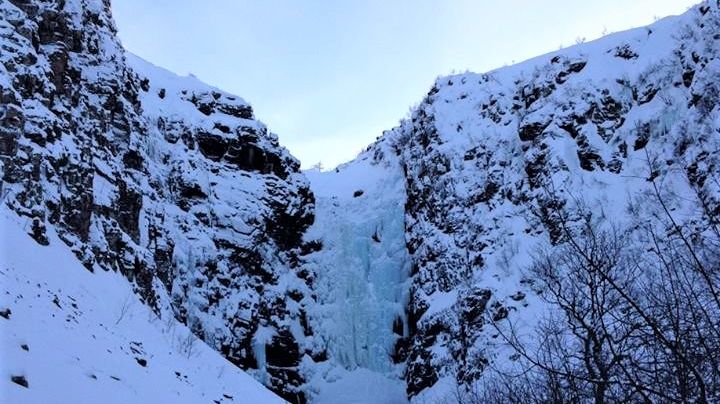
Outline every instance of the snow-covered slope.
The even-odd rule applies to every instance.
[[[176,321],[169,313],[162,319],[140,300],[124,277],[114,272],[90,273],[51,230],[48,235],[49,246],[41,246],[28,236],[22,227],[29,223],[4,209],[0,213],[0,312],[0,372],[1,376],[0,403],[128,403],[132,402],[217,403],[283,403],[281,399],[194,336],[187,327]]]

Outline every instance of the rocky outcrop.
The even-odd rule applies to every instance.
[[[302,304],[287,305],[286,285],[299,284],[293,290],[305,290],[295,268],[302,233],[313,221],[313,197],[296,161],[253,115],[252,108],[241,98],[216,90],[192,78],[177,77],[125,53],[115,35],[109,0],[13,0],[0,3],[0,154],[3,202],[27,221],[26,231],[41,244],[48,244],[47,231],[56,231],[90,271],[119,271],[131,281],[144,301],[152,307],[170,306],[178,318],[235,364],[251,372],[266,365],[258,362],[257,349],[268,350],[269,386],[290,401],[303,402],[303,376],[297,371],[301,350],[292,333],[303,314]],[[279,335],[258,349],[252,341],[260,325]],[[271,353],[294,348],[294,361],[280,361]]]
[[[681,16],[661,21],[654,26],[623,33],[485,74],[465,74],[440,78],[412,115],[380,141],[392,143],[404,167],[407,191],[406,216],[407,247],[412,257],[412,279],[407,317],[410,334],[397,345],[394,360],[406,362],[407,393],[413,398],[434,387],[444,378],[472,390],[488,364],[512,361],[495,348],[503,343],[492,323],[511,321],[528,325],[541,307],[531,281],[522,274],[538,245],[563,243],[562,232],[553,211],[583,202],[599,217],[612,216],[612,220],[633,220],[638,213],[629,216],[625,208],[633,196],[648,188],[649,158],[653,161],[652,176],[665,175],[668,182],[681,182],[685,175],[716,169],[719,157],[707,150],[716,150],[718,136],[718,102],[720,5],[710,0]],[[714,185],[697,192],[716,201],[718,190]]]

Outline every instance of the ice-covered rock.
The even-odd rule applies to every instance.
[[[0,1],[0,97],[2,193],[4,203],[28,222],[27,231],[39,243],[48,244],[47,230],[52,227],[90,271],[119,271],[132,282],[144,302],[159,312],[162,305],[170,304],[176,317],[207,343],[243,369],[268,369],[267,384],[287,398],[303,397],[297,389],[303,382],[296,368],[301,355],[275,363],[272,355],[265,356],[270,363],[259,365],[252,342],[257,329],[274,329],[275,334],[262,349],[297,344],[292,332],[298,328],[304,307],[288,301],[287,290],[304,291],[305,280],[298,276],[295,263],[303,232],[313,222],[313,197],[295,159],[278,144],[277,137],[255,119],[251,107],[244,100],[211,87],[191,77],[179,77],[125,53],[117,39],[108,1],[90,0],[46,1]],[[170,302],[159,302],[160,290],[170,296]]]
[[[720,6],[717,1],[706,1],[678,17],[665,18],[650,26],[616,34],[484,74],[469,73],[439,78],[424,100],[401,125],[383,137],[397,151],[406,180],[406,237],[412,263],[408,315],[411,332],[407,344],[400,347],[406,363],[407,392],[420,401],[455,392],[455,384],[470,385],[481,378],[488,363],[500,364],[509,358],[495,347],[502,344],[489,321],[500,322],[511,316],[517,324],[529,327],[544,310],[524,273],[537,246],[559,242],[560,230],[551,205],[573,206],[581,201],[596,217],[631,223],[641,213],[628,211],[628,202],[650,189],[648,178],[662,176],[666,190],[692,193],[681,185],[688,180],[712,208],[718,206],[718,185],[708,180],[717,172],[720,128]]]

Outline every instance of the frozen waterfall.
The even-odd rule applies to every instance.
[[[397,373],[391,357],[397,339],[407,331],[405,313],[409,258],[405,243],[404,214],[405,195],[402,171],[384,161],[373,163],[370,156],[365,155],[352,163],[341,167],[336,171],[324,173],[308,172],[317,201],[317,219],[309,234],[323,242],[323,249],[314,257],[319,301],[315,318],[316,325],[326,342],[329,358],[349,370],[361,368],[395,377]]]

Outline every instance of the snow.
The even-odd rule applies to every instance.
[[[319,386],[321,393],[313,399],[313,404],[398,404],[407,403],[404,384],[367,369],[359,368],[353,371],[347,371],[341,368],[336,368],[333,372],[333,376],[338,377],[337,381],[324,383]]]
[[[422,391],[411,401],[414,403],[427,404],[464,404],[459,400],[458,387],[457,382],[451,377],[442,377],[433,386]]]
[[[218,403],[246,402],[251,403],[279,403],[283,401],[193,336],[186,327],[178,323],[166,312],[161,319],[139,300],[124,277],[117,273],[89,272],[53,233],[50,246],[40,246],[25,233],[21,219],[4,209],[0,213],[0,311],[11,309],[10,319],[0,318],[0,403],[111,403],[126,404],[131,402]],[[12,382],[11,376],[24,376],[29,384],[26,388]]]
[[[176,120],[188,123],[220,136],[232,136],[218,131],[213,131],[217,123],[233,128],[240,124],[259,130],[264,129],[264,125],[254,119],[243,119],[218,112],[214,112],[208,116],[200,112],[196,106],[190,101],[193,97],[204,98],[215,97],[225,105],[244,107],[249,107],[248,103],[242,98],[208,85],[193,76],[179,76],[167,70],[157,66],[129,52],[125,52],[126,64],[148,81],[152,91],[142,95],[143,114],[148,117],[156,119],[162,117],[170,122]],[[161,91],[164,95],[160,96]]]

